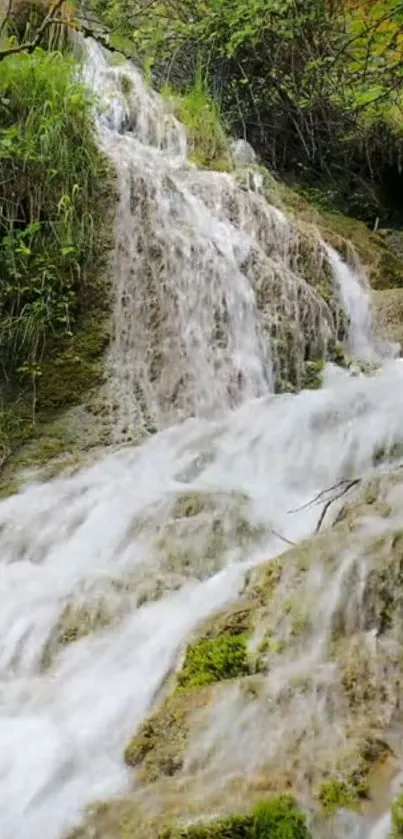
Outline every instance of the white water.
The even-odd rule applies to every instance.
[[[185,132],[132,70],[132,106],[115,93],[123,70],[107,70],[96,47],[92,47],[86,76],[109,104],[101,129],[101,143],[117,166],[120,197],[116,227],[116,336],[111,356],[111,397],[116,403],[118,429],[147,421],[166,427],[137,448],[124,448],[77,475],[30,487],[0,505],[0,839],[57,839],[77,821],[85,805],[125,789],[130,780],[121,756],[128,738],[143,718],[190,631],[204,617],[235,596],[242,585],[245,568],[285,549],[284,538],[296,541],[314,530],[321,509],[303,505],[340,479],[365,473],[379,447],[403,441],[403,363],[391,361],[374,378],[337,376],[325,390],[273,397],[273,348],[267,332],[282,318],[289,318],[296,344],[303,342],[303,317],[309,317],[323,346],[332,328],[328,310],[294,269],[295,233],[286,219],[259,196],[240,196],[229,176],[199,172],[185,164]],[[112,624],[65,647],[47,671],[43,666],[43,653],[68,602],[91,605],[106,602]],[[366,299],[355,286],[350,310],[353,342],[371,341],[366,319],[354,314],[366,310]],[[206,500],[208,512],[188,521],[174,512],[184,492],[199,492]],[[263,280],[278,289],[266,310],[260,310],[256,299]],[[251,524],[249,539],[240,546],[235,522],[240,515]],[[209,553],[205,547],[214,532],[214,520],[223,530],[219,550]],[[166,357],[153,378],[151,354],[161,346]],[[355,276],[343,272],[344,299],[348,305],[347,285]],[[228,220],[229,206],[235,197],[236,225]],[[180,561],[182,545],[191,544],[184,563]],[[250,256],[254,252],[249,272],[240,268]],[[218,317],[222,338],[214,337]],[[139,407],[138,388],[146,409]]]

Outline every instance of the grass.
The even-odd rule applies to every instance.
[[[173,102],[175,115],[187,128],[190,150],[189,158],[197,165],[201,167],[223,171],[231,171],[232,165],[228,139],[218,105],[208,93],[202,78],[198,75],[194,83],[182,94],[176,94],[169,85],[163,87],[161,94]]]
[[[103,260],[110,243],[106,224],[110,207],[111,175],[107,163],[97,148],[91,99],[78,78],[76,63],[60,53],[37,50],[31,55],[17,55],[0,62],[0,388],[6,396],[0,410],[0,464],[15,441],[25,436],[27,424],[32,425],[41,406],[41,394],[52,390],[52,363],[68,350],[84,316],[89,310],[105,308],[106,291],[102,274]],[[10,412],[20,419],[10,424],[8,416]],[[30,411],[19,408],[29,399]]]

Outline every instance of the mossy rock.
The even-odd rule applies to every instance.
[[[336,249],[346,261],[350,261],[354,259],[353,247],[367,270],[371,285],[375,289],[389,289],[403,286],[403,253],[390,238],[390,231],[371,231],[364,222],[338,212],[331,212],[318,205],[295,189],[286,184],[279,182],[278,191],[284,208],[298,220],[307,222],[316,226],[326,242]]]
[[[86,448],[86,439],[80,436],[80,430],[74,431],[65,420],[64,413],[73,406],[82,404],[104,381],[104,355],[110,340],[110,323],[108,311],[108,297],[105,284],[104,290],[98,289],[95,309],[89,302],[89,308],[72,335],[51,347],[41,366],[41,375],[38,380],[35,417],[32,416],[32,406],[20,399],[15,405],[10,401],[9,411],[12,416],[13,424],[8,435],[9,448],[0,473],[0,497],[17,490],[20,484],[18,473],[29,469],[41,467],[59,458],[59,466],[54,470],[47,470],[43,477],[48,478],[72,463],[80,461],[80,452]]]
[[[42,372],[38,386],[38,409],[39,415],[47,415],[52,411],[63,409],[80,403],[88,392],[100,386],[104,379],[103,355],[110,341],[110,330],[109,321],[103,310],[90,312],[84,317],[75,333],[65,343],[63,348],[54,348],[53,357],[51,350],[43,363]]]
[[[183,767],[183,759],[190,727],[192,715],[209,704],[211,697],[211,691],[209,685],[197,691],[186,692],[176,692],[164,702],[162,706],[149,717],[140,727],[138,731],[128,744],[124,753],[125,762],[130,766],[139,768],[139,779],[144,783],[148,784],[162,777],[175,775]]]
[[[304,814],[296,802],[291,796],[284,794],[258,800],[253,809],[240,812],[231,812],[214,818],[194,820],[185,824],[177,819],[163,817],[150,819],[145,816],[144,808],[136,797],[127,796],[110,802],[98,804],[91,809],[84,824],[69,833],[67,839],[311,839]]]
[[[101,599],[94,606],[77,604],[73,602],[68,603],[62,613],[51,637],[45,646],[42,657],[42,669],[47,670],[53,663],[58,654],[67,646],[110,625],[112,618],[105,602]]]

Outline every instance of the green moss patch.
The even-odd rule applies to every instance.
[[[247,648],[247,639],[245,635],[233,635],[225,634],[216,638],[206,639],[201,639],[188,647],[183,668],[178,677],[178,686],[182,689],[193,688],[219,681],[247,675],[251,672],[251,664]]]

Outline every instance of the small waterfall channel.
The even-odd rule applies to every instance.
[[[0,839],[59,839],[79,821],[86,805],[127,791],[133,781],[121,755],[129,738],[144,719],[192,631],[204,619],[240,596],[246,572],[314,533],[324,505],[309,503],[339,482],[377,472],[377,452],[403,444],[403,363],[372,341],[368,294],[359,277],[317,238],[307,279],[300,265],[298,228],[257,190],[242,188],[232,175],[202,171],[187,161],[186,133],[166,103],[146,87],[137,71],[129,66],[110,68],[98,47],[89,42],[85,79],[100,97],[99,142],[117,169],[118,189],[113,275],[115,287],[115,336],[109,357],[109,398],[118,442],[130,440],[139,424],[147,432],[140,446],[119,446],[90,467],[45,483],[33,482],[0,504]],[[321,701],[332,680],[325,653],[330,624],[339,607],[353,566],[365,572],[365,537],[382,525],[369,519],[340,555],[340,562],[327,574],[316,567],[309,578],[313,627],[303,654],[283,660],[267,675],[266,740],[258,724],[260,711],[241,703],[236,691],[226,703],[216,705],[204,737],[191,745],[187,766],[212,750],[221,779],[238,765],[253,773],[263,748],[274,762],[287,761],[295,740],[306,738],[304,756],[308,763],[338,735],[337,713]],[[347,342],[355,353],[380,368],[371,377],[329,368],[323,389],[274,395],[278,375],[302,376],[302,363],[337,338],[342,308],[351,322]],[[389,828],[383,820],[340,822],[337,839],[384,839]],[[297,676],[312,678],[313,692],[294,694],[285,712],[278,698]],[[321,272],[328,265],[338,304],[332,309],[319,291]],[[65,625],[76,614],[89,620],[88,632],[66,639]],[[403,498],[396,488],[391,502],[395,524]],[[183,504],[197,498],[197,515],[186,515]]]

